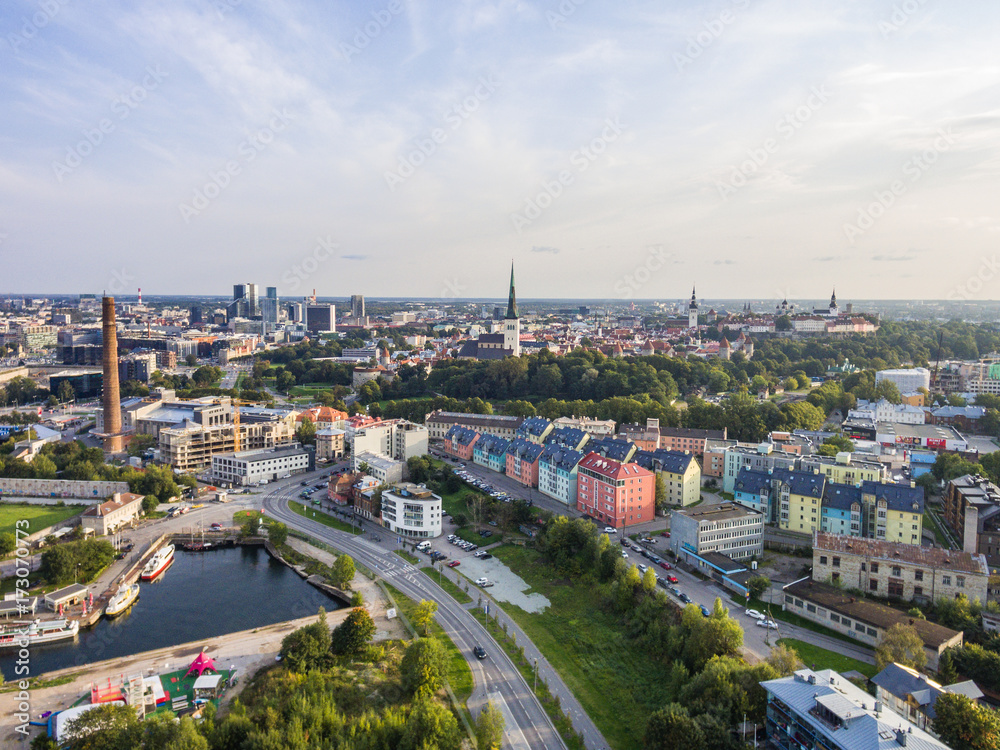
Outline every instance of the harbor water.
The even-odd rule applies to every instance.
[[[232,547],[204,552],[188,552],[178,549],[171,566],[153,583],[142,582],[139,598],[128,611],[113,620],[103,618],[91,628],[82,630],[76,639],[35,647],[31,649],[30,674],[35,676],[52,671],[218,636],[315,614],[320,606],[331,612],[344,606],[308,584],[289,568],[275,561],[260,547]],[[16,656],[12,650],[0,653],[0,668],[8,679],[14,677]]]

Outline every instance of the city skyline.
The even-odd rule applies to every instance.
[[[0,294],[34,291],[127,295],[216,294],[241,277],[276,287],[280,297],[346,297],[363,287],[373,298],[499,299],[512,255],[522,299],[681,300],[693,282],[719,299],[827,300],[832,285],[851,292],[845,299],[989,299],[998,263],[991,245],[1000,224],[992,217],[998,164],[994,133],[999,106],[993,37],[999,10],[960,1],[948,6],[840,3],[821,9],[777,1],[682,2],[666,10],[645,4],[479,2],[448,9],[394,0],[365,9],[300,2],[257,8],[236,0],[210,4],[72,6],[14,2],[0,29],[0,98],[7,116],[0,130]]]

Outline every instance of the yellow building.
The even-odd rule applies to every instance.
[[[888,478],[888,466],[876,460],[858,459],[848,452],[841,452],[835,457],[822,456],[816,455],[803,458],[801,462],[802,471],[812,472],[816,471],[826,477],[827,481],[839,484],[857,485],[863,482],[882,482]]]
[[[772,491],[776,497],[776,506],[778,513],[778,525],[783,529],[798,533],[811,533],[820,528],[822,517],[822,501],[827,478],[822,473],[782,470],[775,470],[771,473],[772,483]]]
[[[885,484],[870,482],[864,482],[861,488],[864,511],[864,519],[869,533],[865,536],[891,542],[898,542],[916,545],[921,544],[924,501],[923,490],[909,485]]]
[[[700,499],[701,479],[701,467],[691,452],[658,449],[651,451],[637,451],[632,461],[658,474],[663,479],[667,505],[686,507],[695,503]]]

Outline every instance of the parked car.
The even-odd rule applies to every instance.
[[[482,577],[475,580],[476,585],[482,586],[486,586],[487,582],[488,584],[488,579],[484,577]]]
[[[769,620],[765,618],[762,618],[757,620],[755,624],[760,627],[764,627],[770,629],[778,629],[777,623],[772,620]]]
[[[480,557],[481,560],[491,559],[493,556],[492,554],[484,552]]]
[[[490,530],[483,530],[479,532],[481,537],[487,538],[492,536],[493,532]]]
[[[667,575],[667,580],[671,583],[676,584],[680,581],[674,576],[670,575],[668,577]]]
[[[670,570],[672,569],[672,565],[668,562],[661,560],[658,564],[659,566],[665,570]]]
[[[460,565],[460,561],[456,560],[452,561],[447,564],[448,567],[453,568],[457,567]]]
[[[638,564],[637,567],[639,571],[641,574],[645,574],[645,573],[648,568],[646,565],[642,564]]]
[[[615,534],[618,531],[614,528],[609,526],[605,526],[602,532],[611,535]]]
[[[678,594],[678,598],[683,602],[687,604],[692,602],[691,598],[685,593],[681,592],[683,593]]]
[[[700,605],[700,610],[703,616],[707,618],[708,617],[710,617],[711,613],[709,609],[704,605]]]
[[[489,525],[493,527],[498,527],[498,523],[495,521],[492,520],[488,522],[488,526]]]
[[[621,545],[625,547],[630,547],[631,545],[629,539],[626,537],[622,537],[620,540]]]
[[[658,577],[656,583],[664,588],[667,588],[667,581],[662,578]]]
[[[210,528],[214,530],[221,530],[223,527],[221,523],[215,522],[211,524]]]
[[[761,612],[754,609],[747,609],[745,612],[746,615],[753,618],[753,619],[758,620],[762,619],[766,616]]]
[[[486,658],[486,654],[485,650],[482,646],[478,645],[474,647],[474,654],[477,658],[481,660]]]
[[[628,559],[628,555],[627,551],[623,549],[621,552],[621,554],[622,558],[627,560]]]

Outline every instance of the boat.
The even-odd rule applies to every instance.
[[[79,630],[79,621],[63,619],[47,621],[37,619],[29,622],[16,622],[0,626],[0,648],[23,648],[27,640],[27,647],[46,643],[75,638]]]
[[[142,581],[151,581],[157,578],[172,563],[175,549],[174,544],[168,544],[157,551],[144,568],[140,576]]]
[[[104,613],[107,617],[111,618],[123,613],[135,602],[139,595],[140,587],[137,582],[118,591],[110,600],[106,608]]]

